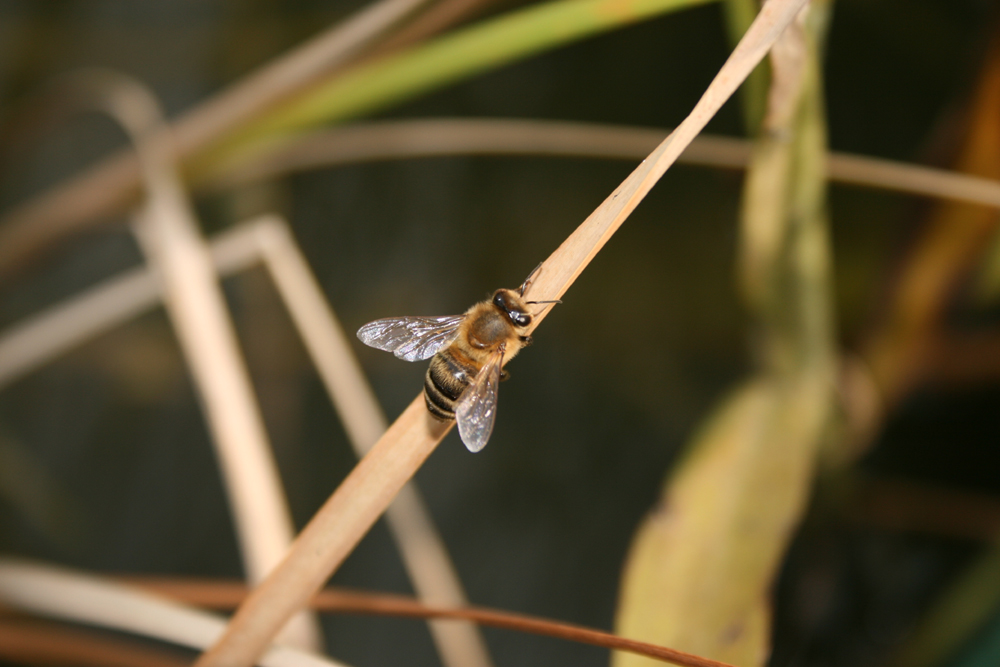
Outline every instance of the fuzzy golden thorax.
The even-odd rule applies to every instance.
[[[514,290],[498,289],[490,300],[477,303],[468,310],[464,321],[454,344],[458,346],[464,354],[479,365],[483,364],[499,345],[505,344],[504,357],[505,361],[513,358],[530,339],[523,335],[526,328],[531,322],[531,315],[523,298]]]

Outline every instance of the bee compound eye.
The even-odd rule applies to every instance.
[[[530,315],[519,313],[514,316],[514,323],[520,327],[524,327],[531,323],[531,319]]]
[[[498,291],[494,296],[492,300],[493,304],[502,309],[506,310],[505,306],[506,306],[502,293]]]

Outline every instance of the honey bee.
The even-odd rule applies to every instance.
[[[438,317],[394,317],[376,320],[365,325],[357,332],[359,339],[367,345],[387,351],[406,361],[417,361],[433,357],[425,377],[424,394],[427,407],[431,414],[444,421],[455,419],[462,440],[470,451],[478,452],[487,444],[495,422],[499,382],[508,376],[502,367],[505,358],[509,360],[533,340],[525,333],[534,318],[527,306],[561,302],[557,301],[524,301],[523,293],[539,270],[540,264],[516,291],[502,288],[495,291],[490,299],[475,304],[462,315]]]

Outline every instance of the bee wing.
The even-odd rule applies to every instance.
[[[497,404],[498,392],[504,349],[502,345],[490,357],[477,374],[473,381],[460,396],[456,404],[455,411],[459,433],[463,442],[471,452],[478,452],[487,444],[494,426]]]
[[[358,338],[367,345],[386,351],[393,352],[396,357],[408,361],[416,361],[430,358],[454,339],[460,324],[465,315],[437,317],[395,317],[376,320],[361,327],[357,333]]]

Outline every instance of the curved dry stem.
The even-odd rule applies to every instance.
[[[204,183],[208,189],[222,189],[280,177],[290,173],[360,162],[442,156],[475,155],[538,155],[632,160],[645,158],[670,130],[662,129],[560,121],[516,119],[473,119],[443,118],[365,123],[315,132],[294,140],[267,156],[215,176]],[[1000,181],[946,170],[845,153],[829,152],[826,161],[826,175],[832,181],[1000,208]],[[752,141],[715,135],[699,135],[677,159],[678,163],[737,169],[744,169],[750,161]]]
[[[381,596],[377,598],[352,592],[322,591],[316,598],[316,609],[418,618],[443,618],[469,620],[487,626],[521,632],[535,634],[627,652],[686,667],[733,667],[726,663],[666,647],[630,639],[580,626],[519,614],[515,614],[477,607],[461,609],[447,609],[427,607],[415,601],[396,596]]]
[[[284,621],[308,601],[346,557],[453,425],[436,421],[427,413],[422,395],[417,397],[345,480],[304,529],[281,565],[252,593],[236,613],[225,636],[196,663],[199,667],[219,666],[234,667],[252,664]],[[540,272],[525,294],[538,301],[559,298],[679,155],[764,56],[787,25],[805,4],[805,0],[770,0],[763,9],[692,112],[670,136],[590,215],[543,264]],[[532,322],[536,327],[548,311],[541,312]]]
[[[429,606],[409,597],[325,587],[310,600],[310,607],[317,611],[335,613],[351,613],[422,619],[434,618],[468,620],[482,625],[592,645],[612,650],[620,650],[687,667],[730,667],[728,664],[645,642],[632,640],[587,627],[531,616],[482,607],[446,608],[438,606]],[[127,577],[126,581],[141,588],[197,606],[225,609],[237,606],[247,595],[247,585],[236,581],[196,580]]]
[[[14,662],[18,664],[43,665],[50,667],[186,667],[190,662],[185,656],[132,642],[127,642],[119,638],[107,638],[56,623],[17,619],[0,619],[0,659]]]

